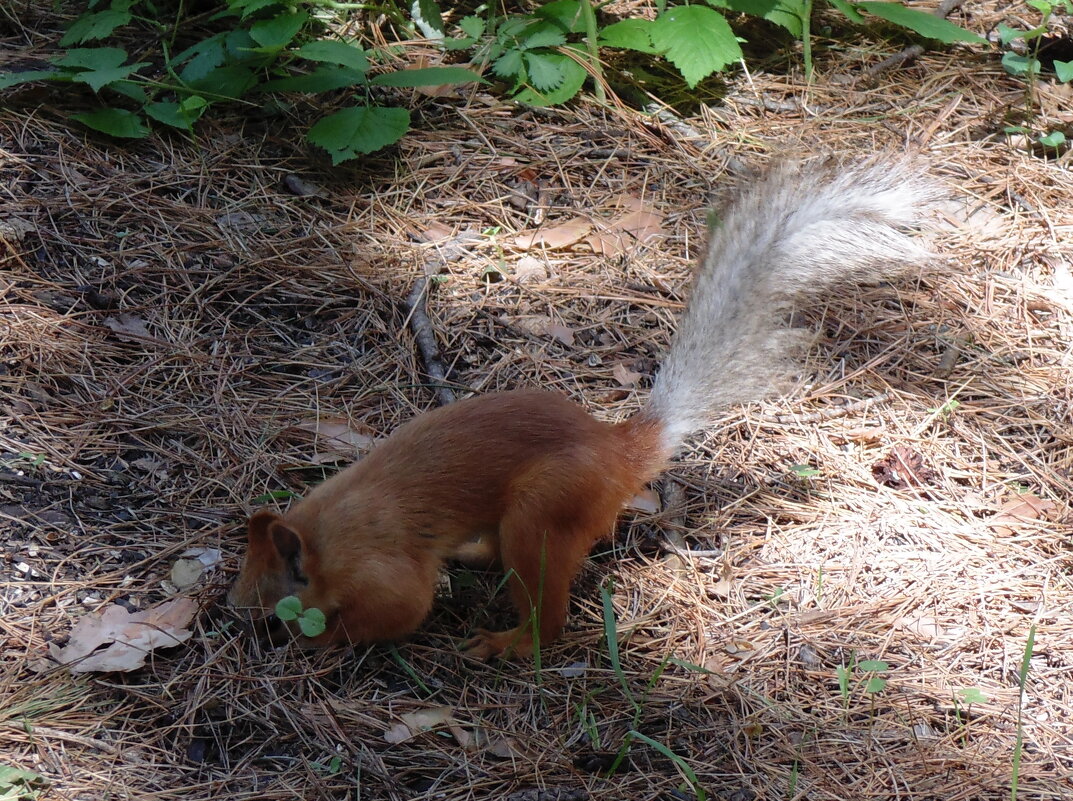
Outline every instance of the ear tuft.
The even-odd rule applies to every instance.
[[[269,527],[275,522],[281,520],[280,515],[275,511],[268,509],[260,509],[253,514],[249,519],[248,524],[248,540],[251,545],[262,543],[267,543],[268,531]]]

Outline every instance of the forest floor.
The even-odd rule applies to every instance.
[[[1048,159],[1002,134],[1027,97],[987,48],[951,47],[866,79],[866,70],[903,46],[895,41],[818,49],[816,78],[807,84],[793,53],[727,79],[724,97],[677,124],[616,106],[527,111],[473,90],[448,99],[413,95],[414,128],[397,146],[338,169],[302,141],[302,116],[205,119],[195,142],[165,134],[127,145],[90,134],[65,118],[86,96],[31,87],[5,96],[0,133],[0,764],[40,775],[27,797],[47,799],[509,799],[519,801],[686,799],[875,801],[1005,799],[1042,799],[1073,798],[1073,472],[1073,209],[1069,155]],[[556,388],[602,419],[621,420],[641,406],[688,291],[691,266],[704,241],[706,216],[750,170],[778,157],[837,152],[851,158],[883,149],[914,152],[949,193],[933,243],[944,259],[899,282],[845,294],[807,313],[819,334],[798,392],[728,414],[693,441],[639,509],[625,511],[612,540],[596,549],[576,585],[567,633],[532,662],[478,664],[457,648],[471,630],[511,620],[499,575],[449,568],[432,616],[409,642],[345,650],[269,649],[242,635],[221,604],[243,554],[245,516],[271,499],[300,493],[435,402],[401,304],[424,271],[437,273],[426,306],[453,384],[467,393],[526,387]],[[74,672],[49,658],[79,620],[111,604],[146,611],[180,595],[197,602],[191,637],[132,672]],[[48,56],[60,30],[48,12],[1,23],[0,60]],[[1070,127],[1068,94],[1041,80],[1035,100],[1045,125]],[[1000,6],[968,2],[952,19],[983,34],[1004,19]]]

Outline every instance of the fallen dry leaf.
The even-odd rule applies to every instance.
[[[1011,536],[1017,533],[1025,522],[1051,519],[1057,508],[1053,502],[1038,497],[1030,493],[1025,493],[1015,497],[1004,503],[997,514],[991,519],[990,526],[994,532],[1007,536]]]
[[[662,227],[663,215],[645,206],[640,199],[632,198],[621,204],[633,210],[610,221],[598,231],[584,240],[595,253],[607,256],[615,256],[632,249],[639,243],[643,243],[666,233]]]
[[[617,362],[612,368],[612,375],[621,387],[634,387],[644,377],[642,373],[636,372],[628,368],[624,362]]]
[[[157,648],[173,647],[189,639],[193,634],[187,627],[197,611],[198,605],[190,598],[176,598],[152,608],[133,613],[116,604],[108,606],[98,613],[84,616],[72,629],[67,646],[61,647],[50,643],[49,652],[51,657],[62,664],[68,664],[73,673],[95,672],[132,671],[142,667],[151,651]]]
[[[922,455],[916,451],[906,446],[894,446],[888,455],[874,464],[872,468],[873,475],[878,483],[897,489],[920,486],[933,483],[936,473],[925,465]]]
[[[111,316],[104,319],[103,324],[115,333],[118,339],[125,341],[137,341],[151,336],[143,319],[127,313],[121,313],[116,316]]]
[[[565,345],[570,346],[574,344],[574,331],[569,327],[555,321],[551,318],[543,315],[530,315],[511,319],[506,322],[510,325],[535,336],[546,336],[551,337]]]
[[[194,585],[201,576],[204,571],[204,567],[201,562],[195,559],[191,559],[179,558],[173,565],[170,574],[170,579],[177,589],[182,590],[186,589]]]
[[[164,461],[156,457],[146,456],[132,461],[131,465],[160,478],[166,478],[168,475],[167,467]]]
[[[354,430],[345,418],[326,417],[304,422],[292,427],[291,431],[297,431],[312,435],[315,453],[308,461],[312,464],[320,464],[343,461],[350,461],[371,448],[374,438],[370,435]]]
[[[434,707],[403,714],[399,723],[394,724],[384,733],[384,738],[388,743],[396,744],[406,741],[422,733],[442,726],[446,726],[458,742],[465,747],[470,741],[470,735],[463,731],[453,716],[453,710],[449,707]]]
[[[547,280],[548,274],[544,261],[535,257],[530,255],[526,255],[519,259],[515,265],[514,270],[514,277],[517,282],[522,283],[537,282]]]
[[[573,346],[575,340],[574,331],[567,326],[557,323],[552,323],[547,327],[546,334],[550,336],[566,346]]]
[[[560,224],[539,229],[538,231],[523,233],[516,236],[513,241],[514,246],[524,251],[539,246],[549,249],[562,249],[574,244],[585,238],[593,228],[588,218],[578,217]]]

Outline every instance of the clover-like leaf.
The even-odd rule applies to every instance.
[[[296,596],[286,596],[278,601],[275,607],[275,613],[278,618],[283,621],[295,621],[302,612],[302,604],[300,599]]]
[[[316,608],[312,608],[305,611],[298,620],[299,627],[301,631],[306,637],[313,638],[323,634],[326,629],[326,620],[325,616],[321,610]]]

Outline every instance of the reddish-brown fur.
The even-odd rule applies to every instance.
[[[475,657],[529,655],[534,647],[531,621],[538,621],[540,644],[555,640],[565,623],[571,582],[594,542],[610,533],[622,505],[664,466],[667,456],[660,442],[661,426],[640,416],[616,425],[599,422],[561,395],[538,391],[515,391],[474,398],[425,413],[399,428],[371,454],[323,484],[283,516],[262,510],[250,519],[247,559],[229,598],[234,605],[270,610],[281,597],[298,594],[305,608],[320,608],[327,616],[328,630],[311,643],[359,642],[399,639],[415,630],[430,611],[438,570],[445,559],[502,564],[519,617],[519,627],[499,632],[479,631],[466,648]]]

